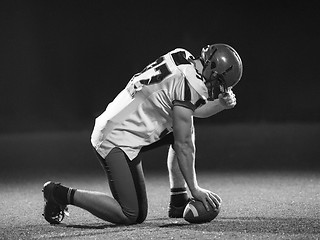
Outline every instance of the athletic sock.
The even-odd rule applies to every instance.
[[[64,186],[59,184],[60,185],[57,185],[53,192],[53,196],[58,203],[62,205],[66,205],[70,204],[73,205],[74,203],[74,195],[76,191],[76,189],[70,188]]]
[[[184,206],[188,201],[189,199],[187,191],[188,190],[184,187],[180,188],[171,188],[170,204],[176,207]]]

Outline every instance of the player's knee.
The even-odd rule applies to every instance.
[[[136,221],[137,223],[141,223],[144,222],[147,216],[147,210],[139,214],[139,216],[138,216]]]
[[[125,225],[133,225],[141,223],[137,221],[137,217],[127,217],[127,220],[125,221]]]
[[[147,216],[147,208],[142,208],[144,209],[139,209],[132,211],[124,211],[124,213],[127,218],[126,224],[131,225],[135,224],[139,224],[145,221],[145,220]]]

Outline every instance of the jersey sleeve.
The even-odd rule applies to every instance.
[[[208,96],[207,89],[200,76],[197,72],[192,62],[194,58],[186,49],[178,48],[171,52],[170,52],[172,59],[180,73],[183,79],[180,80],[176,87],[175,95],[176,97],[173,102],[174,106],[182,106],[190,109],[194,111],[197,108],[206,103]]]
[[[189,84],[201,97],[203,99],[206,101],[208,98],[208,93],[207,88],[201,78],[201,77],[196,70],[192,65],[180,65],[178,67],[183,74],[187,80]]]
[[[207,89],[204,83],[194,67],[190,62],[185,62],[185,64],[182,60],[178,60],[180,64],[177,64],[177,67],[182,74],[185,79],[178,84],[177,89],[176,95],[179,96],[173,103],[175,105],[183,106],[193,110],[193,111],[207,102],[208,94]],[[177,60],[174,61],[177,63]]]
[[[190,84],[188,80],[185,78],[176,86],[175,93],[175,98],[173,101],[173,105],[176,106],[181,106],[192,110],[193,111],[202,105],[206,103],[206,102],[199,94]]]

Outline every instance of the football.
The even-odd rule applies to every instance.
[[[204,223],[212,221],[219,214],[220,210],[220,208],[214,208],[210,206],[210,211],[206,211],[204,204],[200,201],[195,200],[191,200],[186,206],[184,210],[183,217],[184,219],[190,223]]]

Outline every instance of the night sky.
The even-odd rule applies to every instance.
[[[226,43],[234,47],[241,56],[244,66],[243,78],[234,89],[238,104],[235,109],[223,112],[214,117],[200,122],[208,123],[241,122],[257,123],[262,122],[320,122],[319,78],[320,12],[318,1],[238,1],[137,1],[89,1],[73,0],[11,1],[0,1],[0,125],[0,132],[11,132],[47,130],[92,129],[95,117],[99,115],[119,91],[123,89],[133,74],[142,70],[146,65],[165,53],[178,47],[185,48],[197,56],[204,45],[215,43]]]

